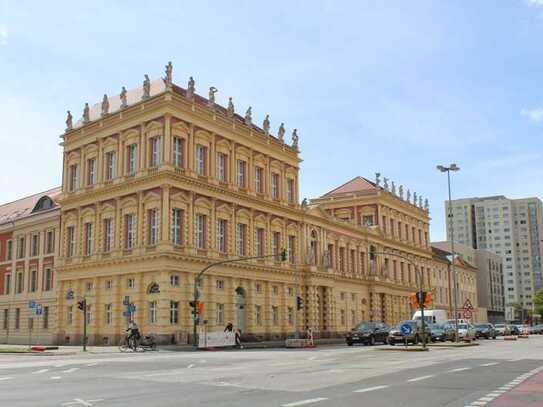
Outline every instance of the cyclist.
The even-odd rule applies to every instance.
[[[133,348],[135,349],[137,345],[137,341],[139,340],[141,336],[137,325],[134,321],[130,321],[129,325],[126,331],[128,333],[127,340],[129,347],[132,342],[133,344]],[[133,342],[130,341],[133,339]]]

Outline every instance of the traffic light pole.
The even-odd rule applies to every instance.
[[[210,264],[202,269],[194,279],[194,288],[193,299],[194,303],[193,318],[193,345],[196,350],[198,348],[197,329],[198,322],[199,316],[197,312],[197,304],[200,294],[198,287],[204,273],[213,267],[220,265],[256,259],[275,258],[280,257],[281,261],[286,261],[286,250],[282,249],[280,253],[271,255],[248,257],[244,257],[233,259],[216,262]]]
[[[87,338],[87,310],[86,299],[84,299],[83,302],[83,351],[86,352]]]

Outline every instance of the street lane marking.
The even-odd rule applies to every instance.
[[[327,398],[319,397],[321,398],[316,398],[304,400],[301,401],[284,404],[282,404],[282,407],[294,407],[309,404],[316,403],[322,401],[328,400]]]
[[[98,363],[91,363],[86,365],[89,367],[92,367],[98,365]]]
[[[353,392],[358,393],[363,393],[378,390],[382,389],[387,388],[390,386],[388,385],[383,385],[379,386],[376,386],[363,389],[356,390]]]
[[[0,381],[4,381],[13,379],[13,377],[0,377]]]
[[[189,369],[190,369],[194,367],[196,365],[193,364],[191,364],[186,367]]]
[[[425,375],[427,376],[423,376],[414,378],[407,380],[407,382],[415,382],[425,380],[434,377],[434,375]]]
[[[89,407],[95,405],[91,403],[102,401],[105,399],[98,399],[88,400],[86,401],[82,399],[78,398],[73,398],[74,401],[62,403],[61,405],[63,406],[76,405],[80,405]]]
[[[481,406],[483,406],[487,404],[487,402],[484,402],[474,401],[476,402],[472,402],[470,406],[466,406],[468,407]]]
[[[48,369],[40,369],[42,370],[38,370],[31,373],[34,374],[39,374],[44,373],[50,370]]]
[[[61,376],[53,376],[49,378],[52,380],[57,380],[61,379]]]
[[[468,367],[463,367],[465,368],[458,368],[447,371],[450,372],[458,372],[472,369]]]
[[[63,373],[71,373],[76,371],[80,369],[76,367],[72,368],[71,368],[64,371],[61,372]]]
[[[500,364],[497,362],[494,362],[490,363],[483,364],[480,366],[485,367],[494,366]]]

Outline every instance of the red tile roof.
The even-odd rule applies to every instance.
[[[369,190],[374,190],[379,189],[374,183],[361,176],[358,176],[344,184],[323,195],[323,197],[338,195],[349,193],[352,193],[360,191]]]
[[[29,196],[20,199],[6,204],[0,205],[0,225],[6,223],[21,219],[30,215],[38,202],[42,197],[48,197],[52,200],[54,205],[53,208],[57,208],[59,206],[56,200],[61,192],[61,187],[57,187],[52,189]]]

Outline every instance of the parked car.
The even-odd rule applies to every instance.
[[[479,324],[475,324],[475,334],[476,338],[496,339],[497,333],[497,332],[493,325],[489,323],[483,323]]]
[[[468,340],[475,339],[475,329],[472,324],[464,323],[462,324],[458,324],[458,333],[459,339],[464,340]]]
[[[406,343],[416,344],[422,341],[422,325],[421,321],[409,320],[399,322],[399,323],[389,331],[388,342],[391,345]],[[408,334],[404,334],[401,329],[403,324],[407,324],[411,326],[411,332]],[[428,342],[431,338],[431,333],[430,329],[426,324],[426,333]]]
[[[501,323],[499,324],[495,324],[494,327],[498,336],[504,336],[509,334],[509,330],[506,324]]]
[[[519,335],[521,332],[517,325],[509,325],[507,326],[509,333],[509,335]]]
[[[355,343],[362,343],[365,345],[373,345],[379,342],[385,344],[387,341],[390,327],[384,323],[380,322],[364,321],[347,333],[345,338],[348,346],[351,346]]]
[[[446,339],[446,331],[445,333],[444,325],[442,324],[430,323],[432,324],[428,324],[428,326],[430,330],[430,338],[432,342],[436,342],[439,341],[444,342]]]
[[[448,322],[441,325],[444,333],[445,340],[448,341],[454,341],[455,339],[455,331],[456,333],[454,321],[452,324]]]
[[[530,326],[529,333],[532,334],[543,334],[543,324],[537,324],[539,325],[535,325],[531,327]]]

